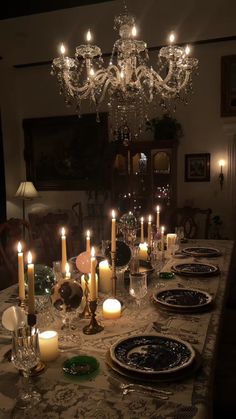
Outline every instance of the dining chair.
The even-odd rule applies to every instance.
[[[177,208],[172,212],[170,214],[170,225],[171,231],[174,231],[174,227],[183,226],[184,230],[184,234],[185,238],[190,239],[200,238],[204,239],[208,239],[209,237],[210,219],[212,212],[211,208],[205,209],[195,208],[187,206],[181,208]]]

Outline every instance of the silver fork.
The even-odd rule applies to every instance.
[[[169,396],[173,394],[173,392],[156,388],[149,386],[140,384],[132,383],[123,383],[111,377],[109,379],[110,382],[121,390],[123,395],[126,395],[131,392],[137,392],[151,396],[163,400],[168,400]]]

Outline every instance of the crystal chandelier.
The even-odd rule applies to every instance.
[[[147,45],[144,41],[136,39],[135,17],[129,14],[125,2],[123,13],[115,17],[114,29],[118,30],[120,37],[114,44],[109,63],[107,67],[104,66],[101,49],[92,43],[92,35],[89,29],[86,37],[87,43],[76,47],[75,58],[66,57],[63,43],[60,48],[61,56],[53,60],[52,67],[52,74],[55,74],[60,86],[60,92],[64,97],[67,105],[75,104],[78,114],[80,115],[82,101],[88,99],[95,109],[99,118],[100,105],[103,101],[107,101],[113,134],[122,134],[126,129],[135,137],[139,136],[148,118],[148,110],[151,103],[160,105],[166,109],[173,105],[175,108],[175,102],[180,100],[186,102],[186,95],[192,91],[192,75],[197,71],[198,60],[189,56],[190,50],[189,46],[183,47],[174,44],[175,37],[172,32],[169,38],[169,45],[161,48],[158,55],[157,66],[155,71],[152,66],[148,66],[149,59]]]

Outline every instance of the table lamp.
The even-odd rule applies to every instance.
[[[38,192],[35,188],[32,182],[28,181],[23,181],[25,182],[21,182],[16,192],[15,197],[22,199],[22,218],[24,222],[25,220],[25,200],[30,200],[39,196]],[[23,238],[25,238],[25,227],[23,224]]]

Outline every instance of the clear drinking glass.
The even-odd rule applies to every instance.
[[[139,308],[141,304],[141,300],[147,293],[147,274],[143,272],[137,272],[139,273],[134,273],[129,275],[130,281],[129,289],[129,293],[136,301],[138,309]]]
[[[35,367],[38,363],[40,359],[40,355],[38,337],[38,329],[32,328],[26,326],[16,330],[12,334],[12,351],[11,360],[15,367],[22,372],[23,376],[23,381],[21,387],[21,389],[17,403],[17,408],[25,409],[39,402],[42,396],[31,386],[30,377],[31,369]]]

